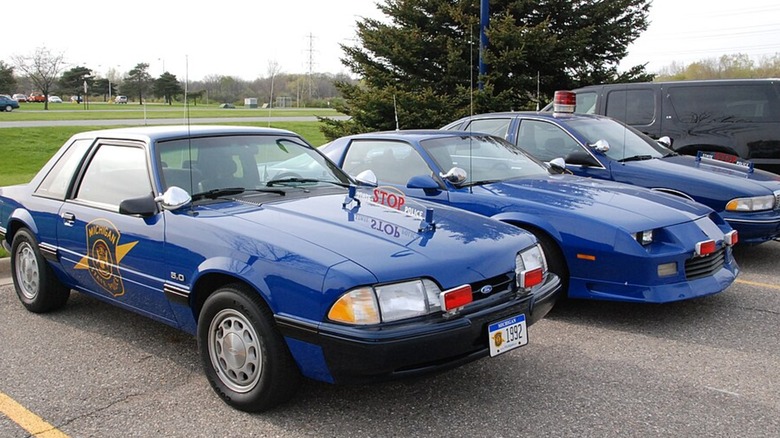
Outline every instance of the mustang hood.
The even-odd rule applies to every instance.
[[[610,223],[631,232],[688,222],[708,215],[712,212],[710,208],[678,197],[634,186],[606,181],[561,175],[542,178],[519,179],[474,187],[474,193],[485,192],[515,199],[518,204],[535,204],[540,212],[551,209],[565,211],[565,214],[579,214],[598,221]],[[534,193],[529,197],[529,191]]]
[[[420,231],[422,219],[413,216],[418,208],[425,212],[425,206],[409,198],[405,199],[404,211],[374,204],[364,199],[358,206],[355,201],[343,208],[344,195],[326,195],[294,200],[270,202],[260,205],[245,199],[216,204],[208,208],[212,214],[234,218],[224,221],[229,229],[244,230],[245,239],[251,239],[253,235],[275,235],[278,246],[290,248],[301,245],[314,245],[334,265],[347,259],[359,264],[375,275],[378,281],[396,280],[400,271],[407,277],[433,276],[443,282],[464,283],[466,278],[474,279],[474,271],[487,278],[513,270],[516,252],[534,244],[535,240],[531,235],[514,227],[473,214],[436,205],[433,214],[434,228]]]

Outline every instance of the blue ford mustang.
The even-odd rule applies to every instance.
[[[553,162],[554,158],[564,158],[558,165],[577,175],[632,184],[689,198],[708,206],[720,214],[739,234],[740,242],[752,244],[762,243],[780,237],[780,175],[752,168],[749,164],[738,161],[729,163],[716,159],[724,154],[698,157],[680,155],[636,130],[610,118],[592,115],[538,112],[507,112],[476,115],[449,124],[442,129],[478,131],[497,135],[522,148],[540,160]]]
[[[258,128],[187,126],[135,128],[86,132],[73,136],[28,184],[0,188],[0,239],[10,253],[15,289],[23,305],[32,312],[44,312],[63,307],[73,289],[197,335],[202,362],[211,385],[226,402],[242,410],[257,411],[272,407],[293,395],[302,375],[330,383],[359,382],[396,377],[451,367],[482,357],[504,353],[529,342],[526,328],[548,313],[562,288],[558,276],[547,272],[546,258],[534,237],[514,227],[463,211],[418,202],[396,194],[390,207],[374,201],[375,192],[356,189],[355,182],[300,137],[289,131]]]
[[[568,283],[568,297],[639,302],[668,302],[721,292],[732,283],[739,271],[730,251],[737,235],[719,216],[706,206],[666,194],[628,185],[551,173],[548,167],[502,139],[482,134],[440,131],[401,131],[365,134],[339,138],[320,149],[349,173],[362,181],[379,183],[375,198],[392,203],[392,194],[399,193],[465,209],[528,229],[537,236],[550,260],[550,269]]]

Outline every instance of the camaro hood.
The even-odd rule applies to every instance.
[[[776,190],[780,190],[780,176],[765,171],[757,170],[751,173],[746,170],[732,168],[728,165],[721,165],[717,163],[699,162],[692,156],[672,156],[665,158],[623,163],[612,162],[611,168],[614,179],[618,181],[632,181],[632,183],[646,187],[660,187],[673,189],[686,193],[694,193],[703,199],[711,200],[770,195]]]
[[[474,187],[474,193],[492,194],[514,199],[516,204],[536,204],[540,214],[549,209],[561,210],[564,214],[577,214],[596,220],[612,224],[631,232],[688,222],[710,214],[712,210],[705,206],[670,195],[653,191],[640,187],[600,180],[561,175],[539,178],[529,178],[512,180]],[[533,196],[528,195],[533,191]]]
[[[228,216],[234,220],[220,220],[227,230],[235,230],[246,239],[271,233],[276,236],[277,245],[292,248],[302,245],[314,245],[331,254],[329,264],[334,265],[347,259],[359,264],[375,275],[378,281],[395,280],[402,271],[407,278],[430,276],[457,282],[469,278],[473,281],[475,272],[486,278],[513,269],[515,253],[534,244],[533,236],[514,227],[473,214],[437,205],[433,213],[434,228],[420,231],[422,219],[412,216],[413,211],[404,212],[363,200],[359,206],[354,202],[343,208],[344,195],[326,195],[283,201],[275,201],[259,204],[247,198],[209,205],[203,215]],[[407,197],[405,208],[415,204],[424,212],[425,206]],[[497,253],[506,254],[498,260]]]

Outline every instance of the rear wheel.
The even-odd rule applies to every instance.
[[[300,383],[300,373],[282,337],[274,323],[271,311],[254,291],[243,285],[236,284],[223,287],[207,298],[201,311],[198,326],[198,342],[201,359],[208,379],[213,388],[226,403],[238,409],[253,412],[264,411],[292,398]]]
[[[37,313],[42,313],[58,309],[65,305],[70,295],[70,289],[63,285],[43,258],[39,251],[37,239],[29,230],[23,228],[18,231],[14,237],[12,245],[11,264],[15,289],[18,296],[23,305],[30,311]]]

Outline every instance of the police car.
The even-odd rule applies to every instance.
[[[608,117],[573,113],[576,103],[576,94],[569,92],[556,92],[555,112],[510,112],[482,114],[464,118],[443,127],[448,130],[467,130],[497,135],[559,169],[564,169],[576,175],[636,185],[690,199],[708,206],[717,212],[738,232],[740,242],[751,244],[763,243],[780,237],[780,175],[754,168],[751,162],[719,152],[699,152],[698,156],[681,155],[668,148],[672,141],[665,137],[656,141],[633,128]]]
[[[373,190],[355,187],[355,182],[297,135],[289,131],[246,127],[181,126],[132,128],[85,132],[73,136],[28,184],[0,188],[0,240],[10,253],[14,285],[19,299],[29,311],[41,313],[64,307],[73,289],[196,335],[206,374],[215,391],[229,404],[241,410],[261,411],[292,397],[302,376],[330,383],[363,382],[413,375],[452,367],[483,357],[505,353],[529,343],[527,328],[550,311],[562,287],[559,278],[547,270],[548,260],[533,235],[505,224],[463,211],[394,196],[392,205],[378,200]],[[296,167],[308,176],[295,175]]]

